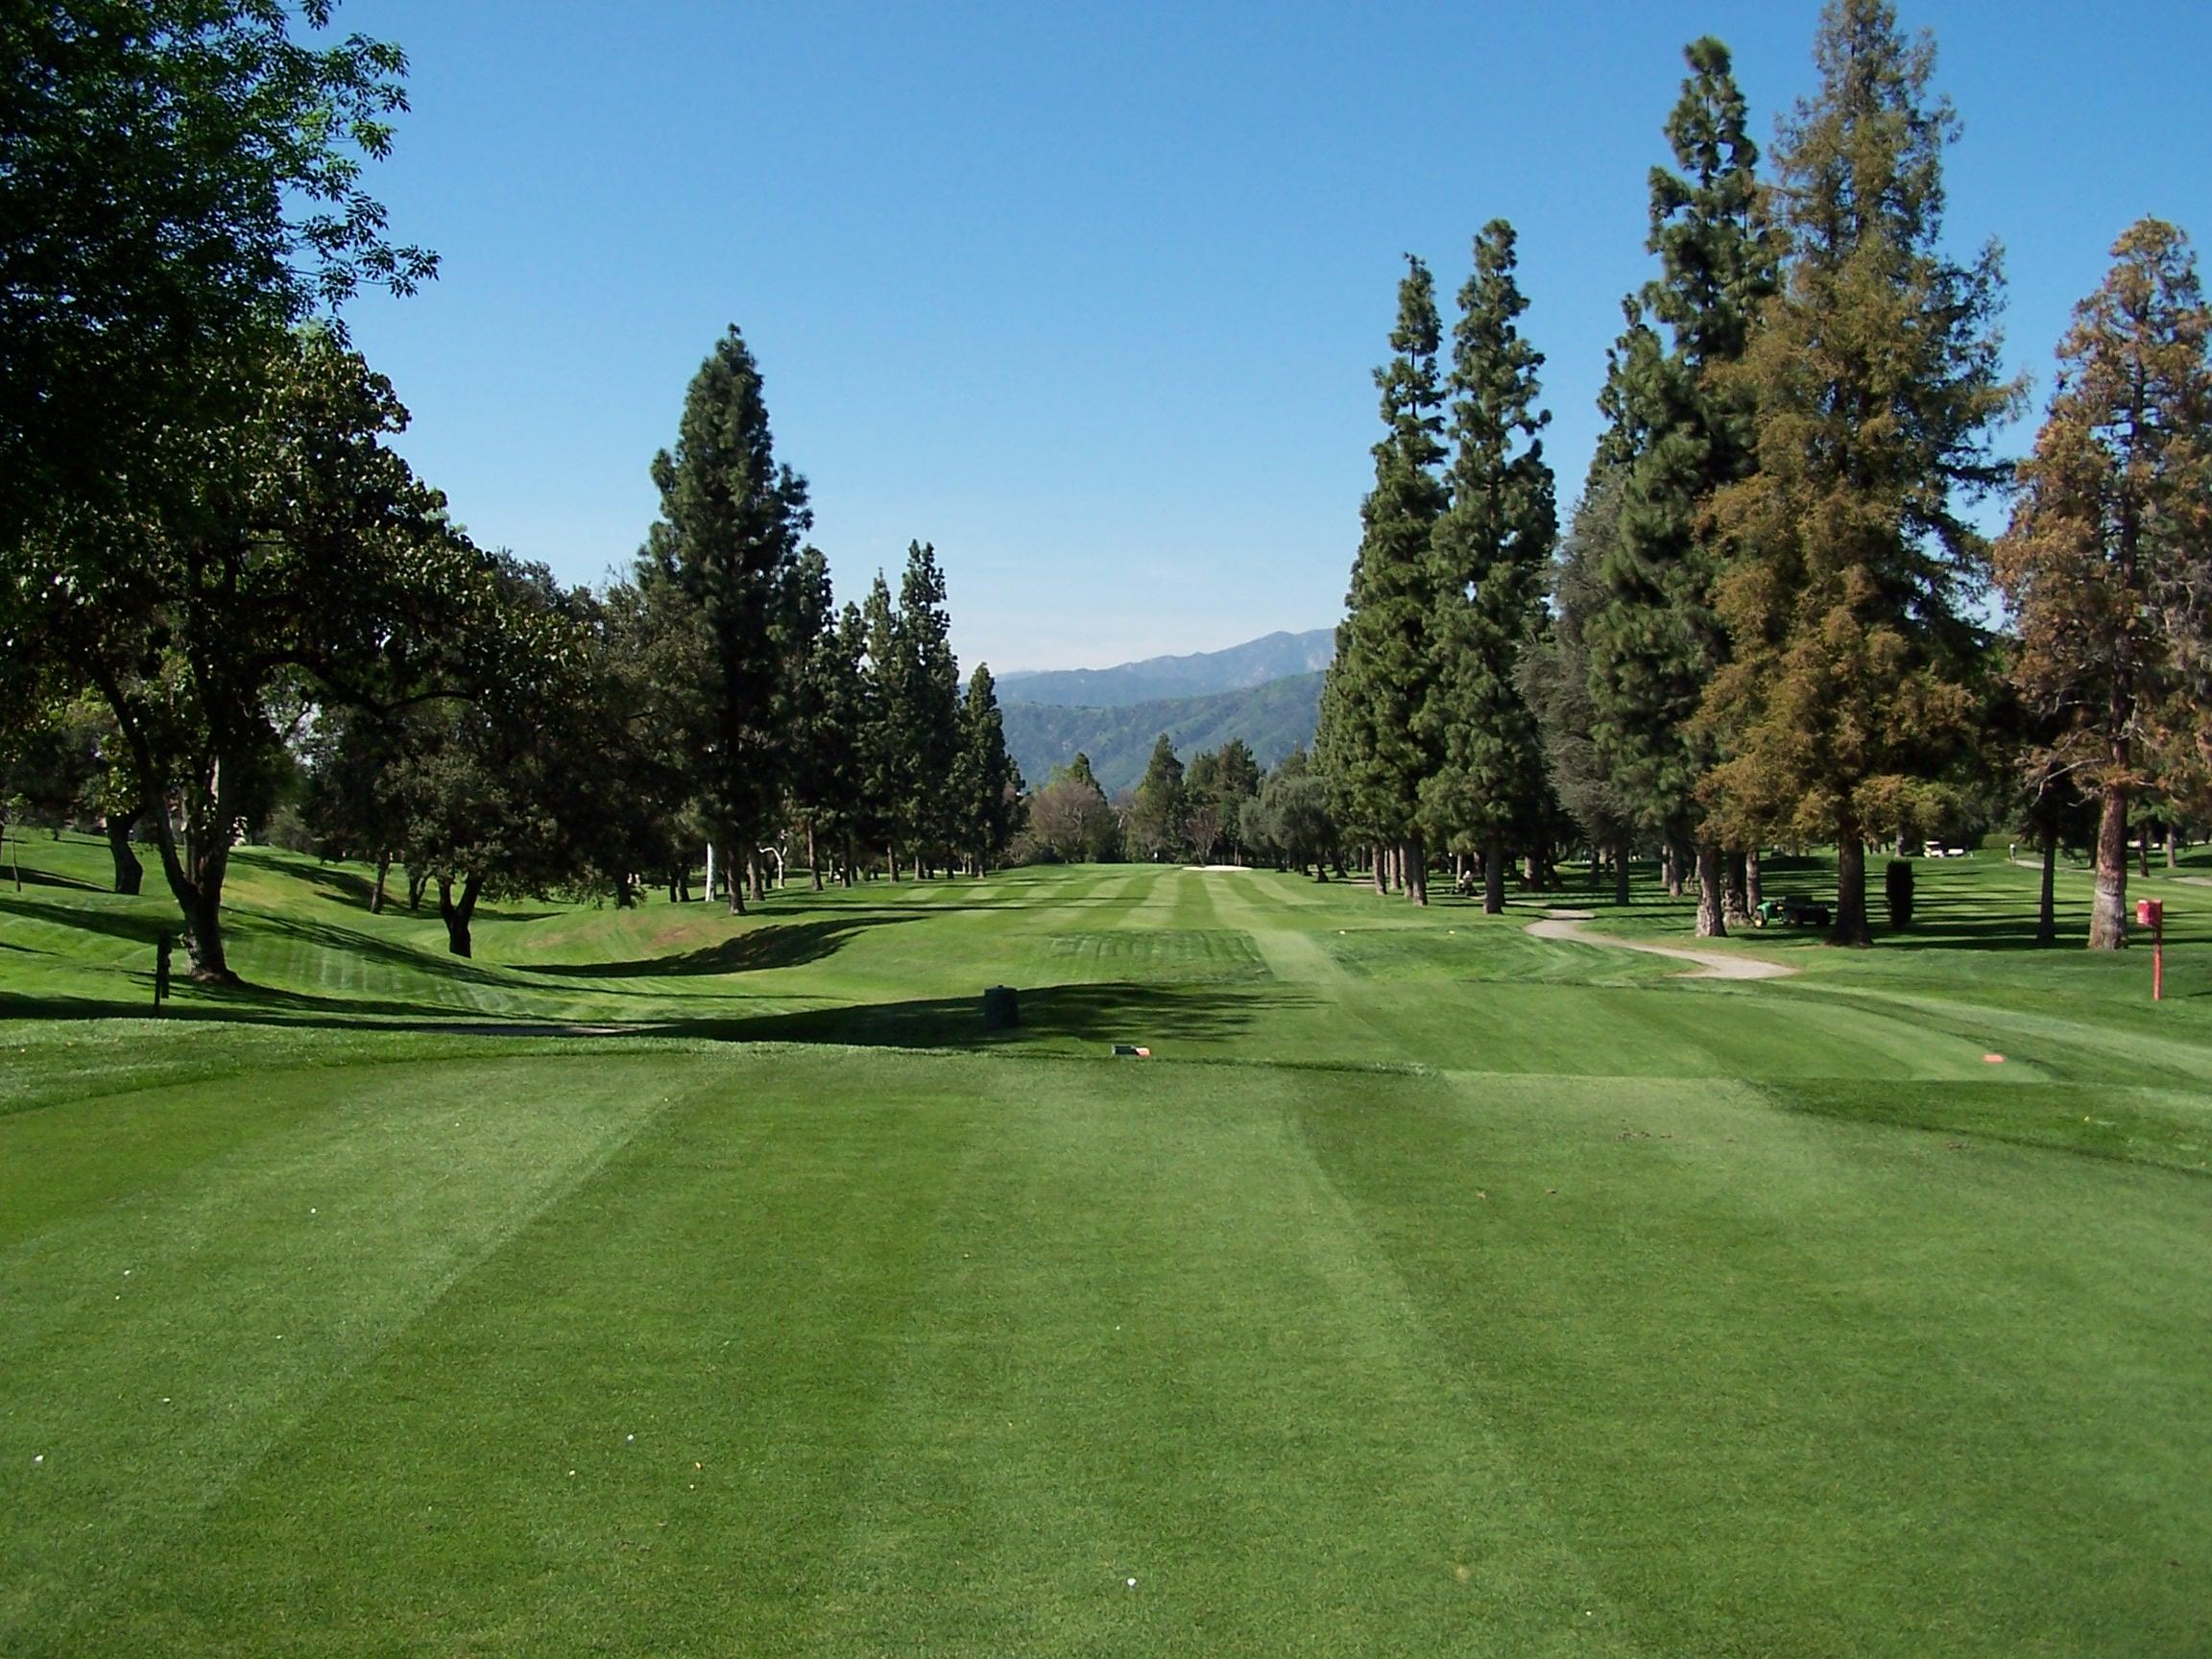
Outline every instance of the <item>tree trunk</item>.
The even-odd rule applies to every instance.
[[[1483,910],[1487,914],[1502,914],[1504,908],[1504,875],[1506,858],[1503,835],[1493,834],[1486,839],[1483,854],[1484,893]]]
[[[746,880],[750,890],[750,895],[756,903],[764,902],[766,892],[763,862],[757,848],[748,851],[746,861]]]
[[[1388,888],[1386,855],[1383,848],[1378,843],[1370,848],[1373,891],[1379,896],[1386,895]]]
[[[2045,826],[2041,835],[2041,864],[2039,901],[2035,943],[2046,948],[2056,943],[2055,897],[2055,879],[2057,855],[2057,835],[2055,826]]]
[[[1722,852],[1712,840],[1700,838],[1695,844],[1695,854],[1698,884],[1695,937],[1714,938],[1727,936],[1723,912],[1725,879],[1722,867]]]
[[[210,766],[207,818],[197,837],[188,832],[180,850],[174,823],[165,807],[156,812],[156,844],[167,881],[184,916],[183,939],[195,982],[239,984],[238,975],[228,968],[221,925],[220,898],[227,871],[229,843],[223,761],[218,757]],[[158,792],[148,780],[148,798],[158,798]]]
[[[809,822],[806,831],[807,858],[813,892],[820,893],[824,890],[825,884],[814,826]]]
[[[1594,891],[1602,885],[1603,878],[1603,852],[1599,843],[1593,839],[1588,850],[1588,870],[1587,886]]]
[[[1865,846],[1859,828],[1854,822],[1845,824],[1838,845],[1838,900],[1828,942],[1847,946],[1870,946],[1871,934],[1865,908],[1864,878],[1865,872]]]
[[[2096,854],[2095,886],[2088,943],[2090,950],[2122,950],[2128,944],[2126,912],[2128,867],[2128,790],[2125,784],[2114,782],[2104,787]]]
[[[620,910],[634,907],[636,897],[632,879],[626,873],[614,877],[614,891],[615,907]]]
[[[1755,915],[1758,907],[1763,902],[1763,875],[1760,850],[1754,847],[1744,854],[1744,894],[1747,915]]]
[[[369,905],[369,914],[381,915],[385,910],[387,896],[387,885],[392,857],[390,852],[381,852],[377,856],[375,876]]]
[[[1749,879],[1749,856],[1743,850],[1729,851],[1725,855],[1725,879],[1723,920],[1727,926],[1737,927],[1748,926],[1751,919],[1748,895]]]
[[[1407,842],[1405,852],[1407,869],[1407,897],[1412,903],[1421,906],[1428,905],[1426,847],[1420,837],[1416,836]]]
[[[470,958],[472,951],[470,928],[473,912],[483,884],[480,873],[470,872],[464,878],[460,899],[454,900],[450,878],[441,876],[437,880],[440,915],[447,929],[449,953],[462,958]]]
[[[1618,906],[1627,906],[1630,902],[1629,876],[1629,846],[1624,838],[1615,843],[1612,854],[1614,883],[1614,903]]]
[[[141,805],[126,813],[111,813],[105,816],[105,829],[113,865],[113,891],[119,895],[137,896],[142,890],[144,870],[131,844],[131,833],[145,811]]]
[[[429,879],[427,873],[411,867],[407,871],[408,890],[408,902],[410,913],[420,912],[421,901]]]
[[[1670,898],[1681,898],[1685,892],[1684,851],[1679,839],[1670,833],[1664,837],[1662,849],[1662,878],[1665,891]]]
[[[856,855],[853,840],[849,835],[845,843],[844,858],[840,872],[840,884],[849,891],[854,885]]]
[[[2169,821],[2164,838],[2165,866],[2169,872],[2178,869],[2178,829],[2176,824]]]

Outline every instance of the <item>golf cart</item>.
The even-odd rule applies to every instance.
[[[1798,894],[1763,900],[1755,909],[1753,917],[1754,925],[1761,927],[1775,924],[1795,926],[1827,927],[1831,923],[1831,912],[1828,905]]]

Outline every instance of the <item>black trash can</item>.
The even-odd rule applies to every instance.
[[[985,1026],[990,1029],[1002,1029],[1020,1026],[1018,992],[1015,988],[1000,985],[987,988],[983,994],[983,1014]]]

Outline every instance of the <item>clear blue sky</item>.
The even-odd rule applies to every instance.
[[[1645,181],[1681,80],[1680,45],[1708,31],[1729,42],[1761,135],[1811,84],[1815,3],[1625,4],[711,4],[697,0],[349,0],[339,24],[398,41],[410,53],[413,105],[392,159],[370,174],[398,234],[442,253],[443,278],[415,300],[357,304],[354,336],[415,413],[401,446],[475,534],[583,582],[627,566],[657,507],[646,466],[672,440],[685,384],[724,325],[736,322],[760,360],[780,455],[806,475],[841,596],[855,596],[917,537],[940,550],[961,656],[1005,669],[1102,664],[1332,623],[1339,613],[1378,424],[1370,371],[1383,356],[1403,252],[1427,257],[1446,297],[1462,281],[1471,235],[1495,215],[1516,223],[1564,507],[1580,488],[1620,295],[1647,277]],[[1963,250],[1994,236],[2008,248],[2008,354],[2047,397],[2054,343],[2124,227],[2148,212],[2212,238],[2212,162],[2202,102],[2212,82],[2212,7],[1907,0],[1903,21],[1936,35],[1939,83],[1965,121],[1949,164],[1949,235]]]

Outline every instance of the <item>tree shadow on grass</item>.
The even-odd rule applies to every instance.
[[[340,954],[351,954],[395,967],[469,983],[516,988],[516,981],[508,974],[479,967],[469,959],[420,950],[356,929],[330,924],[256,912],[240,912],[231,921],[228,930],[232,938],[249,938],[257,933],[277,933]]]
[[[52,902],[12,894],[0,894],[0,915],[17,915],[61,927],[77,929],[141,944],[151,950],[162,933],[178,933],[182,923],[173,915],[150,916],[124,909]]]
[[[2036,940],[2036,916],[2032,912],[2009,910],[1994,913],[1946,905],[1917,908],[1911,926],[1904,931],[1887,928],[1878,894],[1869,906],[1880,946],[1886,950],[1911,951],[1945,950],[1983,951],[2054,950],[2071,947],[2079,950],[2086,937],[2085,916],[2069,929],[2068,917],[2061,913],[2059,932],[2054,945],[2039,945]]]
[[[716,943],[678,954],[607,962],[572,964],[517,964],[520,972],[560,977],[605,978],[716,975],[794,967],[817,961],[837,951],[856,934],[876,927],[924,920],[928,911],[905,913],[894,911],[838,915],[813,921],[779,923],[757,926]]]
[[[1279,1011],[1288,1000],[1280,987],[1239,988],[1217,984],[1166,986],[1130,983],[1085,983],[1021,990],[1021,1026],[996,1029],[985,1025],[980,996],[918,999],[767,1015],[735,1021],[685,1022],[663,1026],[664,1035],[739,1040],[933,1048],[1005,1049],[1042,1039],[1068,1039],[1105,1046],[1118,1042],[1168,1049],[1176,1043],[1217,1042],[1247,1031],[1261,1013]]]
[[[109,887],[97,882],[38,868],[30,868],[19,871],[20,881],[25,886],[51,887],[88,893],[104,893],[111,891]],[[14,879],[17,873],[12,870],[9,874],[10,880]]]

